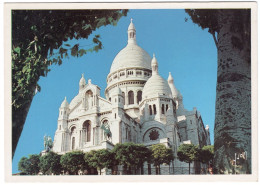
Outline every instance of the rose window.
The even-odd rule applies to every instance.
[[[149,135],[150,140],[157,140],[159,138],[159,134],[157,130],[152,130]]]

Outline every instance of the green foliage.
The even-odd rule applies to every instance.
[[[18,165],[18,170],[25,174],[30,175],[37,175],[39,173],[39,169],[38,165],[40,161],[39,159],[39,155],[35,154],[31,154],[33,155],[29,155],[29,158],[25,157],[22,157],[19,162]]]
[[[154,166],[158,166],[162,164],[164,164],[164,163],[169,165],[171,161],[175,160],[174,159],[173,152],[171,148],[167,148],[165,145],[161,144],[155,144],[157,145],[152,145],[150,148],[150,149],[152,153],[152,164],[153,162]]]
[[[210,33],[217,32],[219,31],[218,19],[218,10],[214,9],[186,9],[185,12],[189,14],[193,22],[199,26],[203,29],[208,28]]]
[[[183,161],[187,163],[190,163],[194,161],[198,160],[199,155],[199,151],[198,147],[192,144],[183,144],[179,146],[177,153],[177,155],[180,161]]]
[[[192,144],[183,144],[179,146],[177,153],[177,155],[180,161],[185,161],[183,162],[189,163],[189,175],[190,173],[190,164],[191,162],[199,160],[199,150],[198,146],[196,146]]]
[[[45,155],[40,157],[40,161],[39,166],[41,172],[46,175],[46,174],[51,175],[52,173],[56,175],[61,174],[62,168],[61,164],[60,163],[61,155],[59,155],[51,151],[52,152],[49,152]]]
[[[200,162],[208,164],[209,162],[213,160],[214,156],[214,145],[208,145],[206,146],[205,146],[201,149],[199,151],[199,160]]]
[[[100,171],[100,175],[103,168],[112,168],[114,160],[113,161],[113,156],[111,152],[107,149],[101,149],[99,150],[93,150],[85,154],[84,158],[86,163],[87,163],[89,167],[91,167],[95,168]]]
[[[46,77],[52,64],[56,64],[61,65],[63,59],[69,57],[69,55],[76,57],[95,51],[96,52],[100,50],[103,46],[99,35],[94,36],[92,43],[86,48],[80,46],[77,42],[73,47],[65,42],[71,39],[75,39],[77,40],[83,38],[88,39],[91,34],[99,27],[109,25],[116,25],[119,19],[127,14],[127,10],[12,10],[12,87],[12,143],[12,153],[14,154],[15,149],[21,133],[30,105],[35,94],[35,90],[40,91],[40,87],[37,83],[40,77]],[[54,53],[55,49],[59,52]]]
[[[69,152],[61,156],[60,162],[63,169],[71,175],[77,175],[80,169],[81,170],[87,169],[87,164],[85,162],[84,157],[84,153],[81,151],[72,151],[74,152]]]
[[[22,157],[19,162],[18,165],[18,170],[22,173],[27,174],[28,172],[29,165],[29,161],[27,157]]]
[[[124,143],[122,144],[116,144],[113,150],[111,151],[114,153],[117,164],[123,165],[129,169],[132,167],[136,168],[142,166],[144,162],[149,160],[151,155],[149,149],[145,147],[145,146],[141,144],[129,143]]]

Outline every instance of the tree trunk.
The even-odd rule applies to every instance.
[[[189,175],[190,173],[190,161],[189,163]]]
[[[248,15],[250,19],[250,10],[219,10],[218,17],[218,21],[220,28],[218,35],[218,66],[217,77],[216,100],[215,117],[214,140],[214,173],[223,174],[231,174],[235,167],[233,163],[235,159],[235,153],[241,153],[246,151],[248,158],[235,170],[241,173],[251,173],[251,57],[250,59],[251,51],[250,43],[241,32],[245,33],[248,28],[250,34],[250,20],[248,24]],[[249,29],[246,25],[249,24]]]
[[[142,164],[141,169],[141,175],[145,174],[144,173],[144,166]]]
[[[24,104],[25,105],[19,108],[16,108],[12,107],[12,159],[14,155],[16,150],[17,145],[23,129],[26,119],[28,113],[34,96],[35,88],[33,88],[29,91],[31,91],[31,95],[28,99],[28,103]]]
[[[152,164],[148,163],[148,175],[151,175],[151,165]]]

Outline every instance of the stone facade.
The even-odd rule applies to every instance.
[[[110,72],[107,77],[107,87],[105,90],[106,99],[100,96],[100,88],[96,85],[92,84],[90,79],[86,84],[83,74],[79,82],[79,91],[69,104],[65,98],[60,107],[59,112],[58,124],[54,139],[53,151],[62,154],[75,150],[89,151],[104,148],[112,149],[115,144],[128,142],[141,143],[147,146],[159,143],[163,143],[168,147],[172,148],[175,156],[173,167],[187,167],[188,164],[177,161],[177,150],[180,144],[184,142],[189,142],[202,147],[210,144],[210,136],[208,126],[205,128],[199,111],[195,108],[191,111],[185,109],[182,102],[182,96],[175,86],[170,72],[168,81],[164,80],[158,73],[158,63],[154,55],[152,59],[147,52],[137,45],[136,40],[136,31],[134,25],[131,20],[128,30],[128,45],[117,54],[111,66]]]

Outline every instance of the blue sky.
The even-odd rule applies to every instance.
[[[86,79],[91,79],[94,84],[98,85],[101,89],[101,94],[104,98],[104,91],[106,87],[106,78],[109,72],[113,60],[117,53],[127,45],[127,29],[130,22],[130,18],[132,18],[137,32],[137,43],[151,55],[155,53],[159,66],[159,74],[167,80],[169,72],[171,72],[176,86],[183,96],[184,107],[190,111],[195,106],[201,113],[204,125],[209,125],[211,134],[211,141],[213,144],[213,132],[214,128],[217,64],[217,51],[212,37],[207,31],[200,28],[191,21],[185,22],[185,17],[189,17],[184,10],[130,10],[127,17],[121,18],[117,26],[107,26],[99,29],[93,34],[100,34],[104,48],[97,53],[90,53],[80,58],[71,57],[65,60],[61,66],[52,66],[48,76],[40,79],[41,92],[36,94],[34,98],[22,133],[13,159],[12,172],[17,174],[18,170],[18,163],[21,157],[39,153],[44,149],[43,142],[43,138],[45,134],[53,138],[57,127],[57,122],[60,105],[66,96],[69,102],[77,95],[79,81],[83,72]],[[76,41],[69,41],[72,43],[80,42],[80,45],[87,45],[91,42],[83,39]]]

